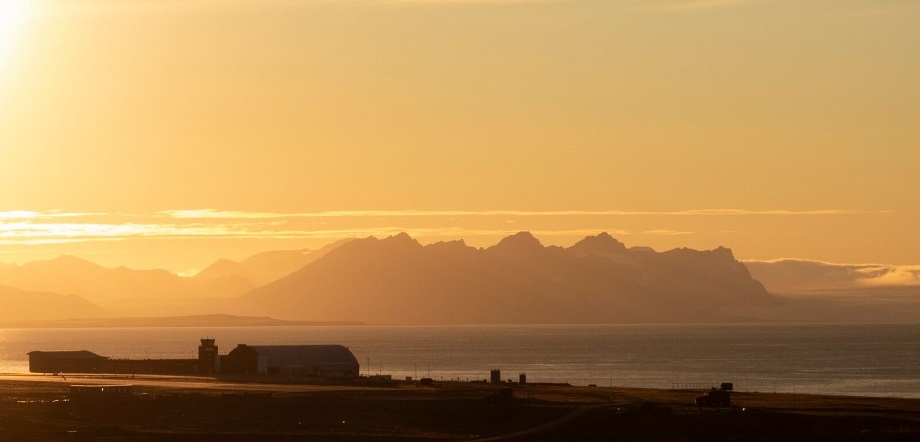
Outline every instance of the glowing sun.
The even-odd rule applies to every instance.
[[[24,25],[33,12],[34,6],[32,0],[0,0],[0,69],[4,66],[10,54],[13,50]]]

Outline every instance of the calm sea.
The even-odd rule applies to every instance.
[[[488,378],[490,369],[501,369],[503,378],[517,380],[520,373],[526,373],[528,382],[565,382],[576,385],[676,388],[734,382],[735,390],[908,397],[920,398],[920,325],[550,325],[528,326],[375,326],[45,329],[0,329],[0,373],[28,372],[28,352],[34,350],[87,350],[112,358],[196,358],[200,337],[214,337],[223,355],[239,344],[340,344],[348,346],[359,360],[363,374],[389,374],[398,379],[411,376],[439,379],[479,380]]]

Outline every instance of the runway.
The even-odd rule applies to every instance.
[[[208,377],[153,375],[114,375],[64,374],[53,375],[31,374],[1,374],[0,381],[40,382],[88,385],[132,385],[158,389],[249,392],[286,393],[333,391],[357,391],[369,389],[363,386],[307,384],[297,383],[228,382]]]

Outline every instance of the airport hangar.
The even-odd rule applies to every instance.
[[[76,351],[29,351],[30,372],[39,373],[167,374],[255,374],[334,378],[357,378],[360,369],[358,361],[348,348],[340,345],[285,345],[251,346],[241,343],[227,355],[219,355],[214,339],[201,339],[198,359],[113,359],[84,350]]]

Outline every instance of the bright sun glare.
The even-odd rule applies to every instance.
[[[25,23],[32,13],[34,8],[32,0],[0,0],[0,68],[4,67],[11,52],[14,50],[16,41],[20,34]]]

